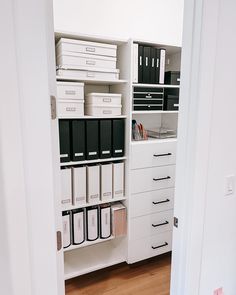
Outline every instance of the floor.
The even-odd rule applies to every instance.
[[[145,295],[169,295],[170,275],[170,260],[171,262],[170,254],[166,254],[146,261],[129,266],[126,264],[122,264],[89,274],[67,281],[66,286],[66,295],[99,295],[103,294],[108,295],[138,295],[136,294]]]

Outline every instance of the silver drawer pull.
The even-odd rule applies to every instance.
[[[165,222],[157,224],[152,224],[152,227],[156,227],[163,226],[169,224],[168,220],[167,222],[166,220]]]
[[[173,154],[171,153],[166,153],[162,154],[155,154],[152,156],[157,157],[161,157],[170,156]]]
[[[168,246],[168,244],[166,241],[164,244],[157,246],[152,246],[152,250],[153,248],[154,250],[160,248],[167,246]]]
[[[153,178],[153,181],[159,181],[171,179],[171,177],[169,176],[161,178]]]
[[[155,201],[151,202],[155,205],[166,203],[171,201],[168,199],[165,200],[156,202]]]
[[[91,47],[86,47],[86,51],[89,52],[95,52],[95,48]]]

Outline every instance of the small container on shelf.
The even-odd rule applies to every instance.
[[[132,138],[135,142],[136,141],[148,140],[147,132],[144,127],[141,123],[139,124],[137,124],[136,120],[132,120]]]
[[[158,127],[160,128],[149,130],[147,130],[148,137],[160,139],[172,138],[176,138],[177,136],[176,131],[171,129],[169,129],[162,127]]]
[[[174,85],[180,85],[180,71],[169,71],[165,72],[165,84]]]

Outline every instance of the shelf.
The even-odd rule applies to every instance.
[[[133,83],[133,87],[140,87],[155,88],[180,88],[180,85],[175,85],[159,84],[147,84],[137,83]]]
[[[66,166],[72,166],[81,165],[97,163],[101,163],[117,161],[126,160],[126,157],[118,157],[116,158],[109,158],[103,159],[89,160],[73,162],[69,162],[61,163],[60,164],[61,167]]]
[[[126,240],[125,236],[120,238],[116,238],[111,240],[106,240],[102,243],[95,244],[90,247],[85,247],[78,249],[73,250],[75,251],[68,251],[64,253],[64,259],[65,261],[64,266],[65,270],[64,271],[65,275],[64,276],[65,280],[94,271],[108,267],[116,264],[121,263],[126,261]]]
[[[133,145],[146,144],[159,143],[172,142],[176,142],[177,140],[177,138],[170,138],[162,139],[150,138],[147,140],[135,141],[131,141],[132,146]]]
[[[64,252],[66,252],[74,250],[81,248],[90,246],[100,243],[105,242],[111,240],[115,238],[116,237],[112,236],[106,239],[100,239],[100,238],[94,241],[86,241],[79,245],[72,245],[65,249],[64,248]]]
[[[122,84],[127,83],[127,80],[122,80],[124,79],[118,80],[103,80],[85,79],[80,79],[76,77],[68,77],[56,76],[56,80],[59,81],[63,81],[78,82],[82,82],[86,84],[95,85],[111,85]]]
[[[132,113],[133,115],[138,114],[177,114],[180,112],[178,111],[165,111],[161,110],[159,111],[132,111]]]
[[[85,120],[92,119],[114,119],[127,118],[127,116],[126,115],[114,116],[90,116],[84,115],[86,116],[78,117],[69,117],[63,118],[65,117],[60,117],[57,119],[87,119]]]
[[[65,210],[64,208],[62,211],[65,211],[77,209],[85,208],[93,206],[101,205],[104,204],[117,202],[122,201],[124,201],[128,199],[125,197],[121,197],[119,198],[113,198],[109,200],[95,202],[93,203],[88,203],[78,206],[74,206],[72,205]]]

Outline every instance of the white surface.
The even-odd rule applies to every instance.
[[[103,0],[98,2],[94,1],[93,2],[80,0],[71,0],[69,5],[67,0],[54,0],[54,22],[56,30],[73,31],[77,30],[82,33],[87,34],[121,38],[127,38],[150,40],[159,43],[166,44],[181,45],[183,8],[184,0],[146,0],[148,1],[139,0],[134,2],[125,0],[117,1]]]
[[[61,99],[57,101],[57,114],[59,118],[79,118],[83,116],[84,116],[84,101],[82,100],[61,100]]]
[[[124,172],[125,166],[124,162],[120,163],[114,163],[112,164],[113,178],[113,198],[119,198],[124,196]]]
[[[96,166],[87,166],[87,202],[92,204],[98,202],[100,198],[100,169],[99,165],[94,165]]]
[[[100,180],[101,186],[101,200],[103,201],[110,200],[112,197],[112,164],[105,164],[100,166],[100,172],[101,182]]]
[[[73,182],[72,180],[73,196],[73,205],[76,206],[80,206],[84,204],[86,204],[86,199],[87,193],[86,188],[87,190],[86,179],[86,167],[73,167],[72,170]]]
[[[61,169],[61,177],[60,181],[61,185],[61,202],[62,210],[67,210],[67,208],[71,206],[72,202],[72,180],[71,169],[67,169]]]
[[[84,83],[66,82],[57,82],[57,98],[65,100],[66,99],[71,100],[75,99],[76,100],[84,100]]]

